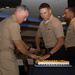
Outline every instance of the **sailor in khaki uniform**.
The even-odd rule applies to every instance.
[[[4,20],[0,23],[0,32],[1,36],[0,37],[0,44],[1,42],[0,49],[0,64],[1,66],[0,67],[3,68],[1,70],[3,75],[6,75],[9,73],[11,75],[12,75],[11,72],[13,69],[13,74],[15,75],[19,75],[16,73],[20,73],[18,71],[18,67],[14,53],[14,45],[12,44],[12,40],[18,40],[16,39],[21,40],[20,31],[20,26],[16,21],[16,19],[14,15],[12,15],[12,16]],[[8,71],[8,72],[7,74],[7,71],[3,70],[3,69],[7,69]],[[10,67],[10,71],[9,69]],[[13,22],[14,21],[16,22]],[[10,60],[7,60],[8,59]]]
[[[66,8],[64,14],[65,19],[69,22],[69,24],[66,35],[65,40],[65,45],[67,49],[67,54],[68,60],[72,63],[70,64],[75,65],[75,9],[74,9],[70,7],[68,8]]]
[[[64,34],[61,22],[58,20],[60,19],[58,19],[52,15],[50,6],[46,3],[42,3],[44,4],[41,4],[39,8],[40,14],[43,19],[43,20],[40,24],[35,38],[35,42],[36,44],[37,50],[41,50],[39,46],[40,42],[40,37],[42,37],[45,45],[46,51],[47,54],[40,59],[59,59],[57,60],[61,59],[65,59],[66,58],[65,55],[66,55],[65,52],[65,47],[63,46],[64,42]]]
[[[18,66],[15,55],[14,54],[14,44],[18,50],[24,54],[34,59],[36,59],[39,57],[35,55],[30,53],[30,51],[29,53],[27,49],[30,48],[22,41],[20,31],[20,25],[18,25],[24,21],[26,21],[26,19],[29,15],[29,11],[27,7],[24,5],[20,5],[19,7],[18,5],[13,15],[5,19],[1,22],[0,23],[0,75],[19,75],[19,71]],[[31,51],[35,49],[33,48],[30,49]]]

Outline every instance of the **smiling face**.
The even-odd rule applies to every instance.
[[[47,8],[41,8],[40,11],[40,16],[44,19],[42,20],[46,20],[45,21],[49,19],[51,14],[51,10]]]

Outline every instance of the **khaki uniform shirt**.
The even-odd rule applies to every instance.
[[[17,18],[13,15],[9,17],[1,22],[0,23],[0,49],[5,49],[10,48],[14,49],[14,45],[12,41],[15,40],[20,40],[21,39],[20,30],[20,26],[16,19]]]
[[[51,15],[50,19],[48,21],[44,21],[44,20],[40,23],[37,33],[38,38],[39,37],[43,37],[44,43],[45,43],[45,47],[48,48],[54,47],[56,43],[58,38],[64,36],[64,34],[61,22],[55,17],[52,15]]]
[[[67,30],[65,41],[65,46],[68,47],[75,47],[75,19],[74,17],[71,21],[69,26]]]

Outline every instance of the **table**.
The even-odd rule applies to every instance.
[[[30,65],[29,68],[28,75],[75,75],[75,67],[35,67],[34,65]]]
[[[18,66],[19,68],[19,74],[22,75],[24,74],[25,75],[27,74],[24,68],[24,66]]]

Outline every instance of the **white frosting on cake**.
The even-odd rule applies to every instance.
[[[69,65],[69,61],[61,60],[45,60],[39,61],[41,60],[36,60],[36,64],[41,65]]]

